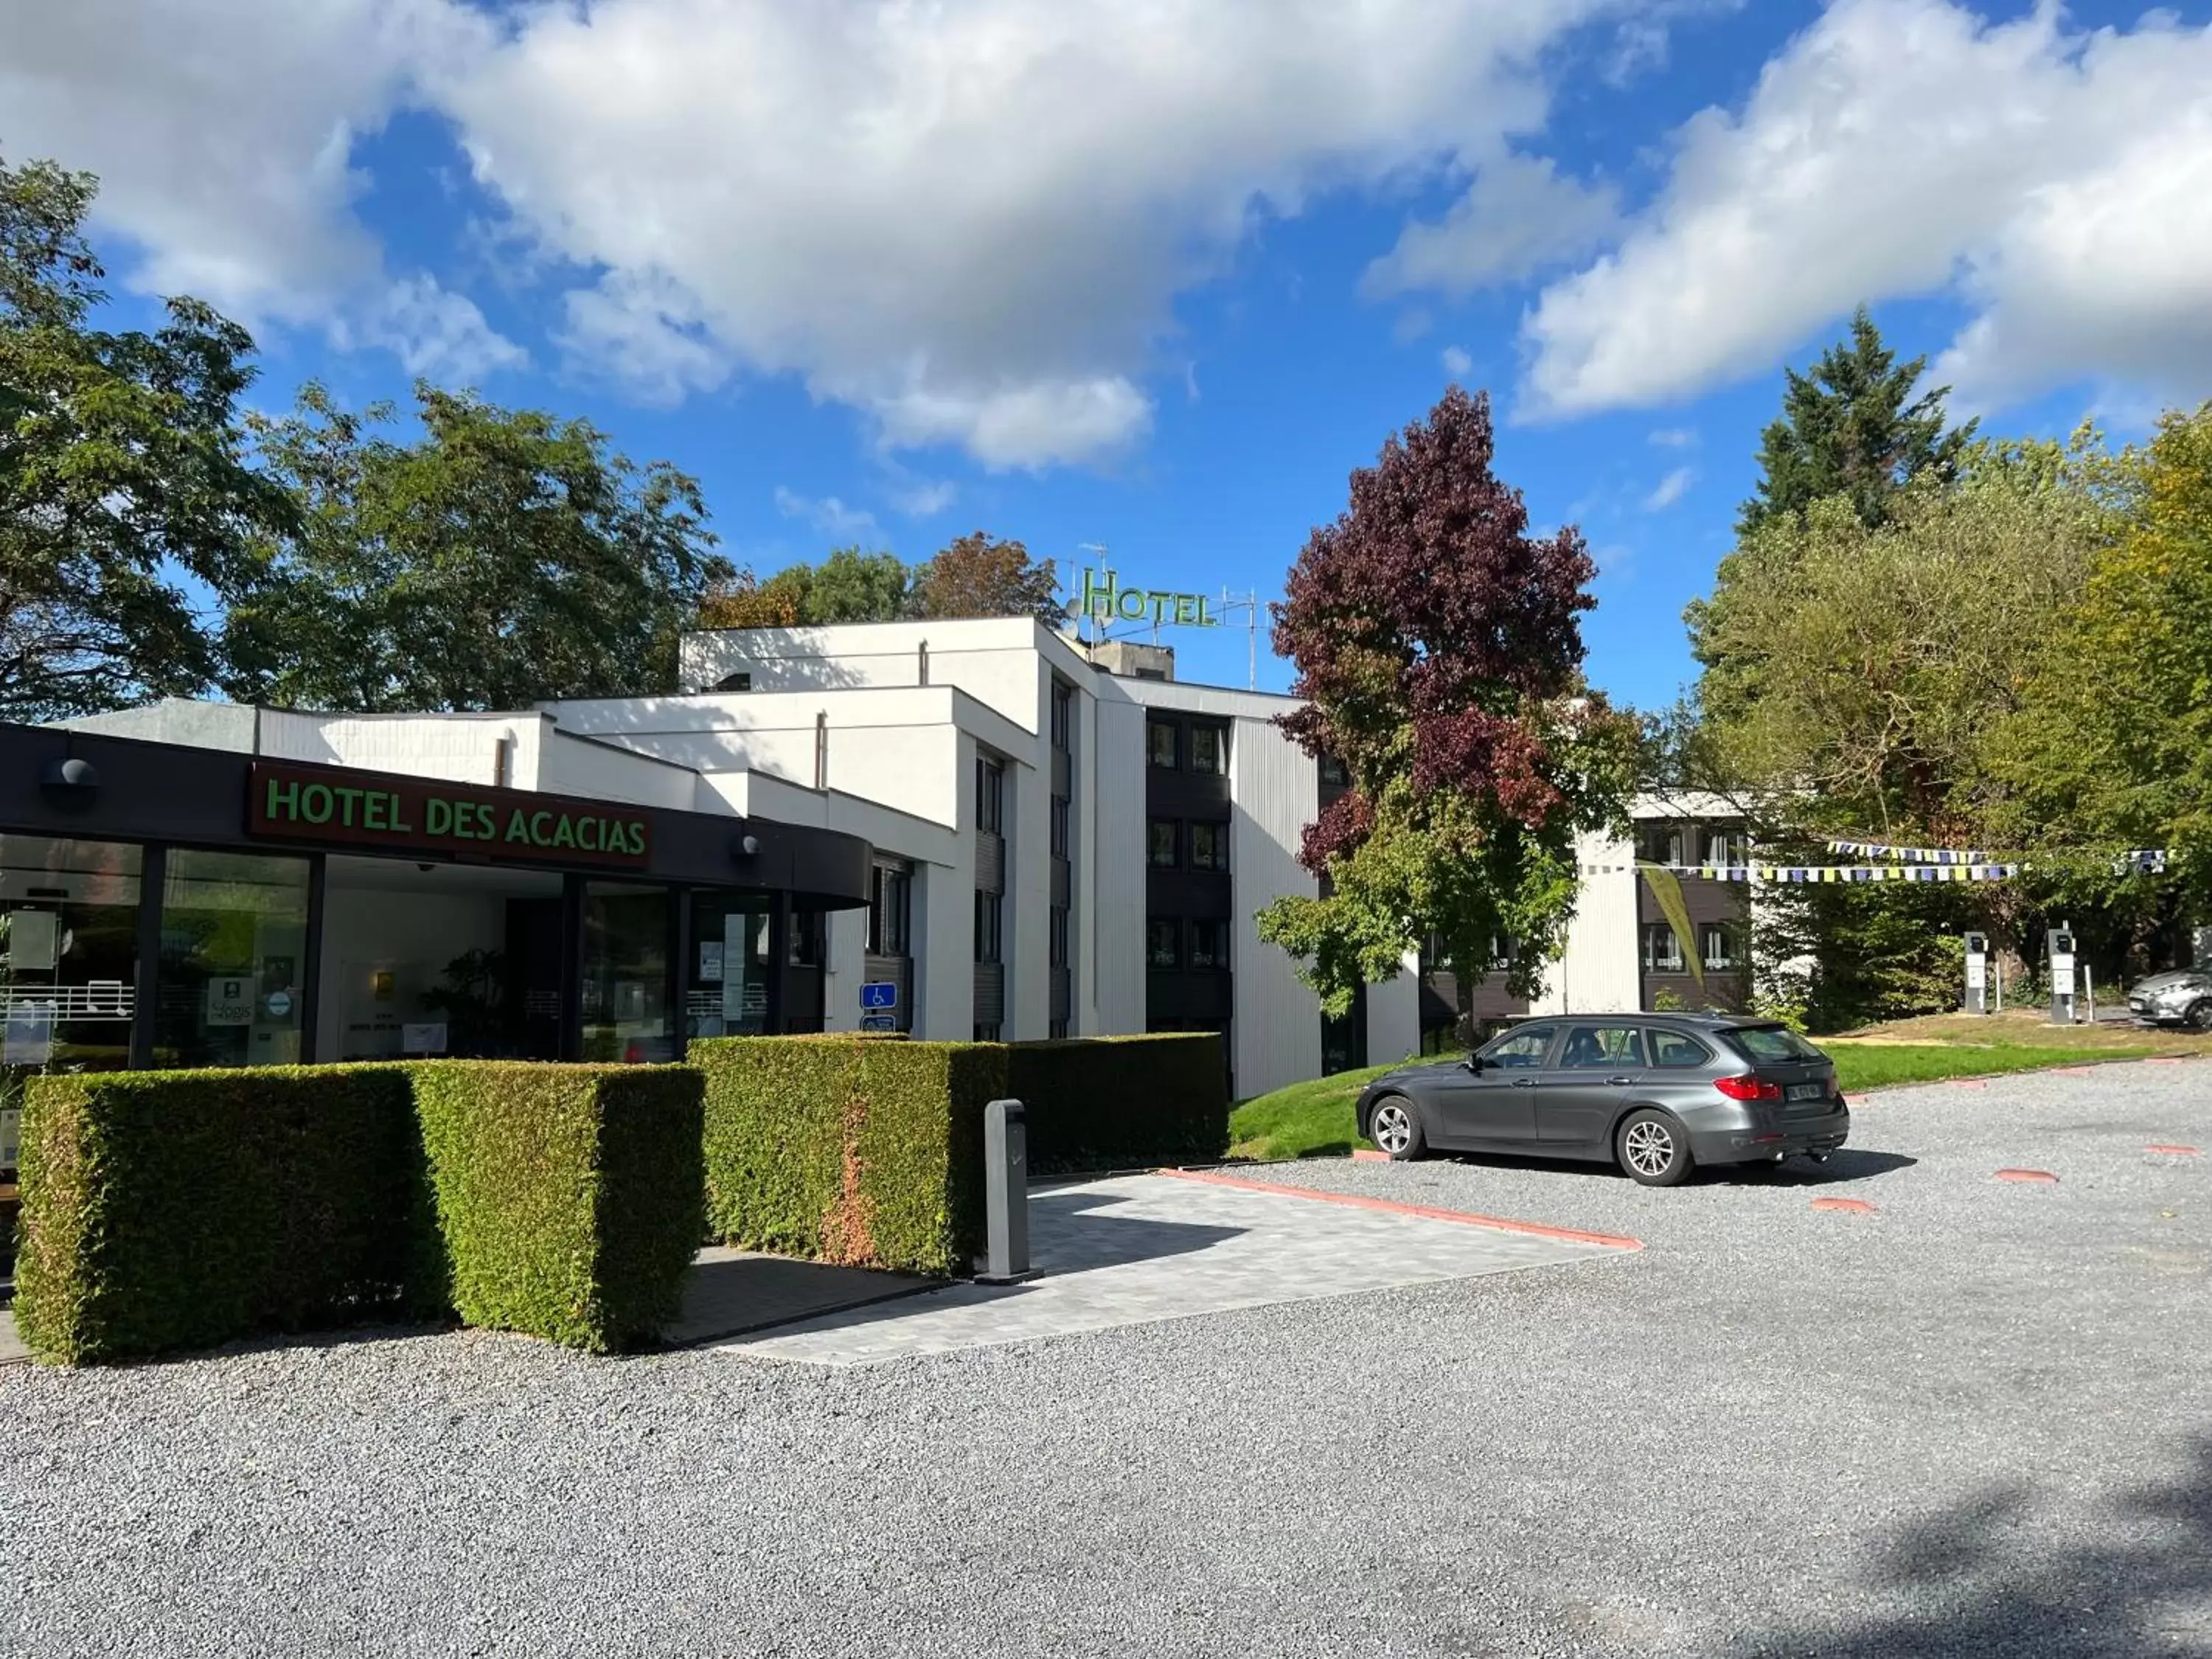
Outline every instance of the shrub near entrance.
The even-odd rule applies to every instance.
[[[619,1350],[651,1338],[679,1311],[683,1279],[703,1234],[701,1077],[692,1067],[449,1061],[424,1063],[411,1069],[440,1228],[451,1263],[451,1303],[468,1325],[528,1333],[596,1353]]]
[[[406,1069],[397,1065],[65,1075],[34,1078],[27,1091],[22,1153],[23,1234],[14,1310],[21,1335],[37,1353],[69,1363],[88,1363],[212,1345],[252,1332],[297,1330],[381,1318],[441,1316],[447,1307],[443,1270]]]
[[[882,1042],[848,1036],[709,1039],[691,1043],[689,1055],[706,1078],[705,1146],[710,1232],[725,1243],[781,1254],[939,1276],[965,1273],[984,1246],[981,1178],[982,1110],[1005,1073],[994,1046]]]
[[[906,1042],[849,1036],[715,1039],[693,1042],[689,1053],[707,1075],[706,1150],[711,1232],[727,1244],[839,1262],[946,1276],[966,1273],[984,1248],[982,1109],[995,1097],[1023,1100],[1030,1169],[1046,1173],[1218,1158],[1227,1146],[1229,1107],[1218,1037],[1208,1034],[1001,1044]]]
[[[1025,1103],[1029,1166],[1041,1174],[1214,1161],[1224,1155],[1229,1141],[1230,1101],[1220,1036],[1214,1034],[1161,1034],[1006,1045],[1005,1094]]]

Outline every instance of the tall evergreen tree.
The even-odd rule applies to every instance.
[[[1947,386],[1912,397],[1927,364],[1924,356],[1899,365],[1863,306],[1853,316],[1849,343],[1831,346],[1809,373],[1788,370],[1783,414],[1762,434],[1760,480],[1741,511],[1736,533],[1741,538],[1776,517],[1801,515],[1814,501],[1833,495],[1848,496],[1863,523],[1872,528],[1886,522],[1896,495],[1910,479],[1927,475],[1948,483],[1956,473],[1977,422],[1944,431]]]

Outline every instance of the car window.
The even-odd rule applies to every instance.
[[[1663,1068],[1697,1068],[1709,1064],[1712,1058],[1711,1053],[1701,1042],[1684,1033],[1656,1029],[1650,1035],[1654,1064]]]
[[[1820,1060],[1827,1058],[1821,1051],[1783,1025],[1734,1028],[1724,1034],[1730,1043],[1754,1062],[1764,1060]]]
[[[1639,1068],[1644,1065],[1642,1034],[1637,1028],[1623,1026],[1579,1025],[1569,1028],[1559,1063],[1562,1067],[1604,1069]]]
[[[1504,1069],[1523,1069],[1541,1067],[1556,1027],[1524,1028],[1502,1036],[1480,1053],[1486,1066]]]

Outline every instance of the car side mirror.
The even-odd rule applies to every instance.
[[[1483,1060],[1480,1054],[1471,1054],[1463,1062],[1464,1068],[1472,1073],[1480,1073],[1483,1068]]]

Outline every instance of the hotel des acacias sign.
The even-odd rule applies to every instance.
[[[255,762],[249,780],[248,831],[252,836],[341,845],[366,853],[432,853],[477,862],[641,868],[647,864],[651,843],[651,813],[623,804],[553,797],[531,792],[274,762]]]

